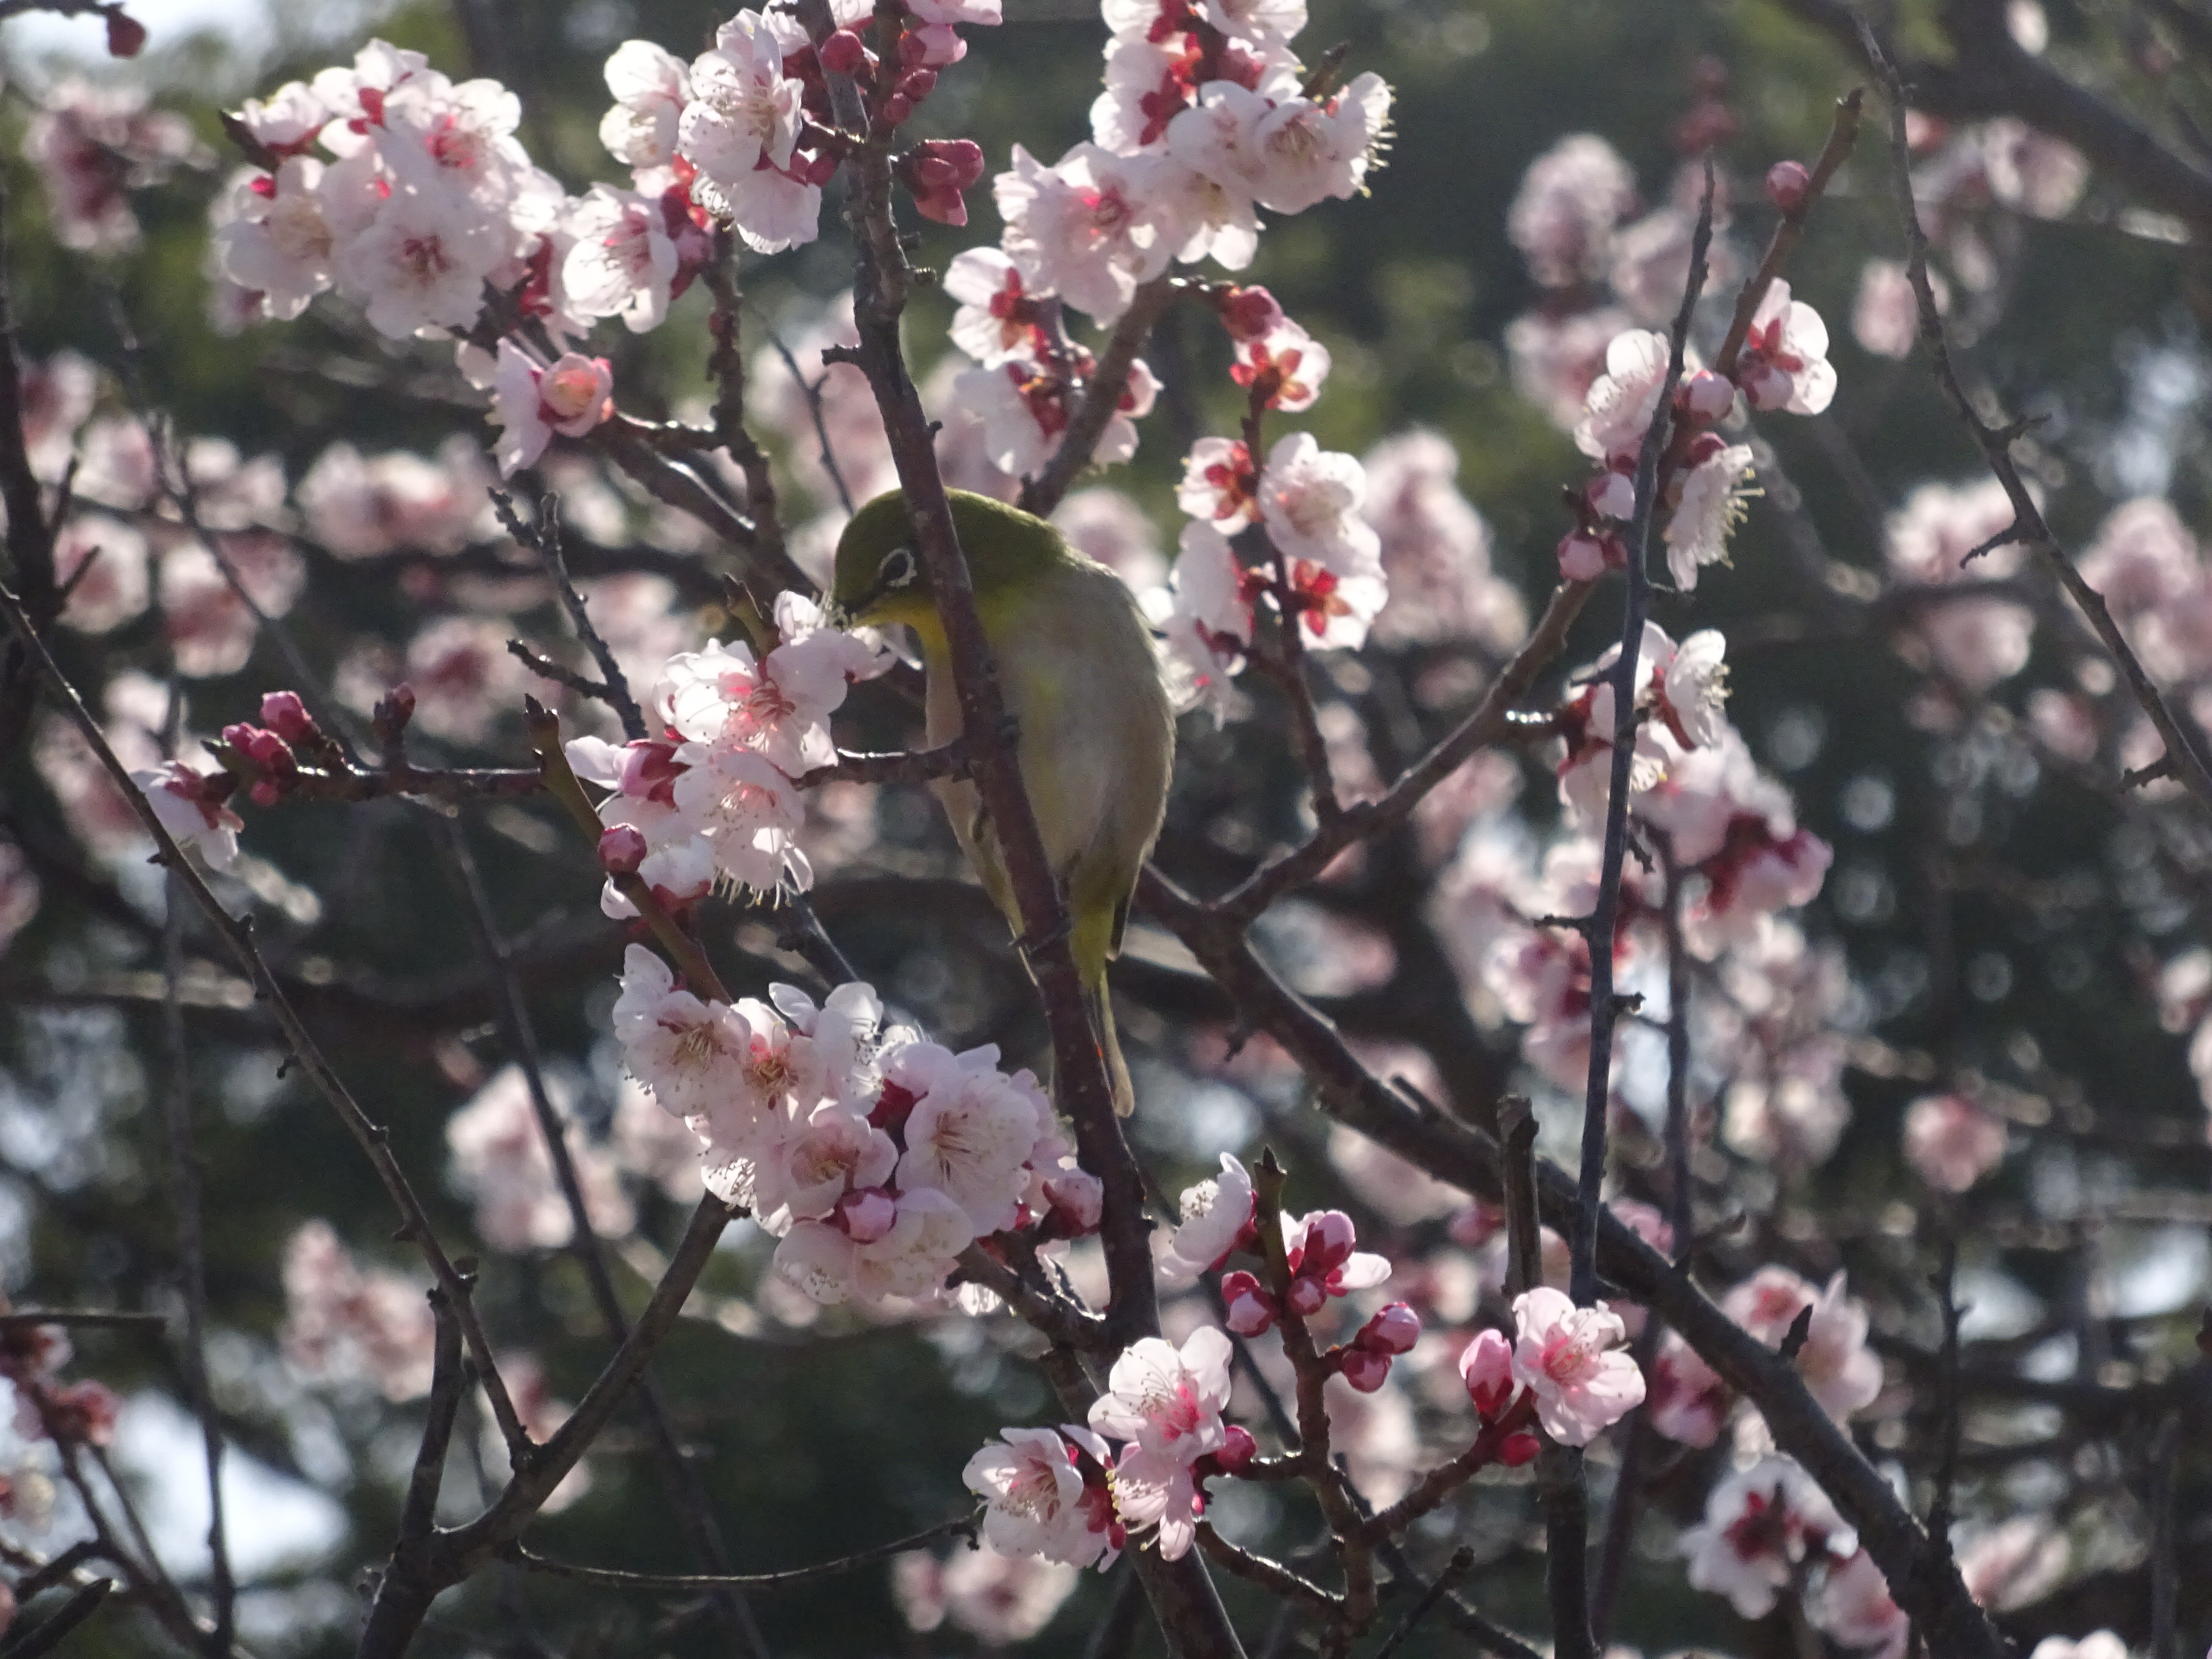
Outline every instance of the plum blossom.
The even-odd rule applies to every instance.
[[[976,1237],[1012,1226],[1028,1183],[1025,1167],[1050,1119],[1048,1104],[1028,1072],[1009,1078],[995,1070],[996,1049],[988,1048],[959,1057],[930,1045],[916,1045],[900,1057],[908,1063],[901,1081],[921,1095],[905,1124],[906,1151],[897,1167],[902,1190],[927,1188],[944,1191],[967,1212]]]
[[[691,96],[690,75],[683,62],[652,41],[627,40],[607,59],[603,74],[615,103],[602,119],[599,131],[602,143],[617,159],[635,168],[664,167],[675,158],[680,118]]]
[[[1097,1434],[1133,1443],[1137,1449],[1184,1466],[1224,1444],[1225,1427],[1221,1416],[1229,1401],[1231,1344],[1218,1328],[1203,1325],[1189,1335],[1179,1349],[1160,1338],[1143,1338],[1122,1352],[1109,1373],[1108,1390],[1091,1407],[1088,1426]]]
[[[1222,528],[1225,534],[1255,521],[1261,511],[1255,488],[1258,476],[1247,447],[1241,441],[1218,436],[1199,439],[1186,460],[1184,476],[1177,489],[1177,504],[1185,514]]]
[[[1762,1619],[1806,1565],[1844,1562],[1857,1553],[1857,1541],[1817,1484],[1792,1459],[1771,1455],[1721,1480],[1709,1497],[1704,1522],[1682,1533],[1679,1547],[1689,1561],[1687,1577],[1692,1587],[1727,1595],[1741,1617]]]
[[[1632,459],[1638,453],[1656,410],[1670,360],[1670,346],[1666,336],[1650,331],[1631,330],[1615,336],[1605,349],[1605,371],[1591,384],[1585,398],[1583,416],[1572,432],[1575,442],[1583,453],[1600,462]]]
[[[222,274],[257,295],[259,313],[280,321],[298,317],[314,296],[331,288],[335,280],[333,238],[318,191],[325,165],[313,157],[296,155],[285,159],[274,174],[248,173],[227,193],[231,216],[216,229],[213,240],[214,257]]]
[[[1254,629],[1251,591],[1227,538],[1211,524],[1195,520],[1184,526],[1169,587],[1146,595],[1148,616],[1164,630],[1170,663],[1180,674],[1179,699],[1185,706],[1204,705],[1220,720],[1229,709],[1233,677],[1242,668]]]
[[[758,13],[745,9],[720,28],[714,47],[695,60],[690,70],[691,101],[680,114],[677,144],[679,155],[696,169],[692,196],[705,208],[732,221],[741,237],[758,252],[775,252],[813,240],[818,231],[820,184],[793,175],[793,153],[803,114],[801,85],[783,74],[783,53],[775,32]]]
[[[941,280],[945,294],[959,303],[949,331],[953,343],[987,368],[1012,359],[1033,357],[1039,340],[1042,313],[1038,302],[1026,292],[1023,272],[1008,254],[994,247],[964,250],[949,264]]]
[[[1534,1395],[1538,1419],[1547,1435],[1562,1444],[1582,1448],[1644,1401],[1645,1382],[1632,1357],[1618,1349],[1626,1340],[1623,1321],[1604,1304],[1579,1309],[1562,1292],[1540,1285],[1522,1294],[1513,1302],[1516,1334],[1513,1358],[1514,1376]]]
[[[1364,472],[1356,457],[1321,450],[1310,433],[1287,434],[1272,447],[1259,481],[1258,509],[1279,552],[1291,558],[1310,562],[1344,576],[1372,575],[1379,572],[1379,536],[1358,514],[1364,497]]]
[[[1298,325],[1285,319],[1261,336],[1237,340],[1231,378],[1266,407],[1286,413],[1297,413],[1313,406],[1333,364],[1329,351]]]
[[[675,752],[684,769],[671,786],[674,806],[709,841],[718,873],[735,885],[765,894],[811,886],[812,872],[795,838],[805,822],[803,799],[787,776],[771,762],[751,750],[689,741]]]
[[[994,195],[1006,227],[1001,244],[1033,294],[1055,294],[1104,325],[1116,319],[1129,304],[1137,286],[1162,274],[1183,240],[1182,230],[1170,216],[1160,191],[1162,162],[1152,157],[1117,156],[1091,143],[1080,143],[1048,169],[1018,143],[1013,147],[1012,170],[995,176]]]
[[[434,1320],[422,1286],[389,1268],[362,1266],[344,1247],[328,1223],[316,1218],[299,1226],[286,1243],[282,1267],[286,1315],[279,1340],[286,1359],[296,1370],[313,1379],[367,1379],[386,1400],[397,1403],[422,1397],[431,1388]]]
[[[2004,1121],[1960,1094],[1922,1097],[1907,1108],[1903,1127],[1905,1158],[1932,1188],[1955,1194],[1966,1192],[2002,1160],[2008,1139]]]
[[[1610,264],[1609,242],[1613,229],[1633,210],[1636,200],[1635,179],[1626,163],[1604,138],[1582,132],[1564,137],[1530,164],[1508,213],[1508,235],[1527,258],[1531,275],[1541,287],[1561,288],[1603,276]]]
[[[1174,1231],[1171,1247],[1161,1264],[1161,1272],[1170,1284],[1187,1283],[1220,1266],[1232,1250],[1248,1239],[1255,1212],[1255,1194],[1250,1176],[1233,1154],[1221,1153],[1219,1174],[1182,1190],[1179,1206],[1182,1220]]]
[[[389,337],[404,338],[428,327],[463,328],[473,323],[482,309],[483,283],[505,253],[499,229],[479,209],[444,193],[402,189],[389,195],[356,233],[343,236],[335,248],[334,266],[340,290],[363,305],[370,325]]]
[[[498,348],[494,416],[503,429],[495,453],[502,477],[538,460],[555,434],[580,437],[605,419],[612,409],[611,368],[606,360],[567,352],[548,367],[539,365],[509,337],[501,337]]]
[[[1809,415],[1821,413],[1833,398],[1838,380],[1826,358],[1829,343],[1826,327],[1814,307],[1791,298],[1788,283],[1778,278],[1771,283],[1757,311],[1738,361],[1736,377],[1753,408]]]
[[[531,1090],[519,1065],[502,1067],[446,1125],[451,1176],[454,1187],[475,1200],[477,1228],[486,1244],[504,1252],[562,1249],[573,1239],[574,1219],[556,1176]],[[571,1133],[567,1139],[590,1226],[601,1237],[623,1237],[635,1224],[635,1212],[623,1192],[612,1159],[604,1146]],[[567,1115],[558,1097],[547,1101],[558,1121]]]
[[[1723,1311],[1765,1345],[1778,1347],[1802,1313],[1808,1307],[1813,1310],[1807,1337],[1796,1364],[1814,1398],[1840,1424],[1873,1402],[1883,1387],[1881,1359],[1866,1346],[1869,1320],[1863,1306],[1844,1295],[1844,1274],[1840,1271],[1819,1290],[1787,1269],[1769,1265],[1732,1289],[1723,1301]]]
[[[622,1043],[628,1069],[668,1113],[687,1120],[702,1115],[729,1090],[748,1052],[751,1033],[729,1005],[708,1001],[677,986],[672,970],[653,951],[635,942],[626,947],[621,994],[611,1013],[614,1029]]]
[[[1682,591],[1695,589],[1699,568],[1726,560],[1728,538],[1744,514],[1753,453],[1748,445],[1728,445],[1706,434],[1696,446],[1664,533],[1669,571]]]
[[[924,1552],[909,1552],[894,1559],[894,1591],[908,1625],[915,1631],[933,1631],[948,1620],[992,1650],[1030,1641],[1047,1627],[1080,1580],[1078,1568],[1032,1555],[1007,1555],[987,1542],[972,1548],[957,1548],[944,1560]]]
[[[1089,1431],[1071,1425],[1066,1431],[1009,1427],[971,1457],[963,1472],[963,1483],[985,1501],[982,1535],[988,1543],[1007,1555],[1035,1555],[1077,1567],[1109,1565],[1118,1548],[1109,1529],[1093,1528],[1094,1508],[1086,1502],[1086,1481],[1077,1468],[1078,1449],[1090,1452],[1103,1474],[1112,1463],[1103,1447]]]
[[[1215,81],[1200,87],[1194,106],[1175,117],[1166,133],[1169,153],[1177,161],[1236,194],[1278,212],[1295,215],[1328,198],[1349,198],[1359,190],[1376,146],[1387,131],[1392,93],[1378,75],[1359,75],[1325,105],[1295,95],[1273,100],[1232,81]]]
[[[648,332],[665,318],[679,270],[679,257],[661,204],[637,194],[597,184],[569,214],[567,228],[574,240],[562,265],[562,280],[570,308],[584,318],[619,316],[632,332]]]
[[[236,834],[244,822],[225,803],[234,781],[227,773],[201,774],[182,762],[170,761],[154,769],[134,771],[131,775],[164,828],[184,850],[197,851],[208,866],[219,870],[230,868],[238,853]]]
[[[1911,1621],[1891,1597],[1886,1579],[1870,1555],[1862,1549],[1840,1565],[1830,1565],[1818,1591],[1809,1599],[1806,1611],[1811,1622],[1842,1647],[1880,1659],[1902,1659],[1911,1641]],[[2110,1659],[2124,1659],[2124,1654],[2115,1654]]]

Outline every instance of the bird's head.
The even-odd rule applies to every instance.
[[[928,636],[938,626],[935,597],[922,562],[911,516],[902,493],[892,490],[864,504],[846,526],[836,552],[831,593],[832,616],[843,626],[905,623]],[[1060,533],[1044,521],[990,497],[960,490],[947,491],[956,528],[979,604],[988,609],[1068,555]]]

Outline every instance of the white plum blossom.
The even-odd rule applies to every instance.
[[[1665,380],[1671,355],[1668,337],[1654,331],[1630,330],[1615,336],[1605,350],[1605,372],[1592,383],[1586,396],[1583,417],[1573,430],[1574,441],[1583,453],[1601,462],[1636,457],[1649,428]]]
[[[1180,247],[1185,234],[1169,212],[1160,190],[1162,163],[1149,156],[1117,156],[1091,143],[1075,145],[1054,167],[1046,167],[1018,143],[1012,149],[1012,170],[997,174],[993,189],[1006,228],[1001,244],[1033,295],[1055,294],[1103,324],[1112,323],[1127,307],[1138,285],[1162,274]]]
[[[1772,282],[1757,310],[1738,362],[1736,377],[1753,408],[1814,416],[1826,409],[1837,391],[1837,376],[1826,356],[1830,339],[1824,322],[1810,305],[1792,299],[1788,283],[1778,278]]]
[[[1857,1540],[1818,1486],[1793,1459],[1771,1455],[1722,1479],[1709,1496],[1704,1522],[1682,1533],[1679,1547],[1689,1561],[1687,1577],[1692,1587],[1727,1595],[1738,1614],[1746,1619],[1764,1618],[1804,1568],[1826,1559],[1840,1564],[1857,1552]]]
[[[1207,22],[1225,35],[1264,46],[1287,46],[1306,26],[1308,13],[1305,0],[1201,0],[1198,9]]]
[[[1179,1350],[1161,1338],[1145,1338],[1130,1346],[1116,1360],[1109,1374],[1108,1391],[1094,1402],[1089,1413],[1089,1426],[1098,1434],[1133,1443],[1139,1449],[1184,1465],[1225,1443],[1225,1428],[1221,1414],[1229,1402],[1231,1346],[1227,1337],[1217,1328],[1203,1325],[1191,1334]]]
[[[678,153],[697,169],[692,194],[704,207],[732,220],[738,232],[757,252],[775,252],[811,240],[818,233],[820,185],[793,177],[790,171],[802,116],[800,84],[782,73],[782,51],[776,33],[758,13],[746,9],[720,28],[714,47],[694,61],[690,72],[693,101],[683,110],[678,124]]]
[[[1075,1448],[1082,1445],[1104,1468],[1112,1467],[1105,1446],[1086,1431],[1072,1425],[1064,1431],[1010,1427],[972,1456],[963,1472],[963,1483],[986,1503],[981,1530],[986,1542],[1006,1553],[1034,1555],[1078,1567],[1110,1565],[1115,1552],[1107,1530],[1093,1528],[1085,1480],[1076,1468]]]
[[[1187,515],[1209,522],[1228,532],[1256,521],[1261,508],[1254,489],[1255,471],[1249,451],[1243,441],[1223,437],[1200,438],[1186,459],[1184,476],[1177,489],[1177,504]]]
[[[315,295],[329,289],[335,281],[332,232],[325,217],[319,189],[325,165],[313,157],[296,155],[286,158],[274,174],[251,173],[228,193],[234,216],[216,231],[214,246],[217,267],[231,280],[258,295],[261,314],[280,321],[298,317]]]
[[[1387,130],[1392,94],[1379,76],[1369,72],[1358,77],[1324,106],[1296,94],[1275,100],[1231,81],[1212,81],[1200,88],[1194,105],[1173,118],[1167,133],[1168,152],[1174,159],[1212,180],[1235,197],[1247,198],[1274,211],[1295,215],[1328,198],[1349,198],[1359,191],[1376,147]]]
[[[568,216],[567,230],[574,238],[562,268],[568,304],[580,317],[620,317],[632,332],[646,332],[657,326],[666,316],[680,260],[660,204],[636,193],[597,184]]]
[[[958,304],[949,332],[953,343],[986,368],[1035,354],[1036,325],[1028,313],[1032,310],[1021,271],[1009,255],[995,247],[964,250],[950,262],[942,277],[942,288]]]
[[[901,1053],[898,1081],[921,1095],[904,1127],[907,1149],[897,1167],[902,1191],[928,1188],[944,1191],[967,1212],[976,1237],[1012,1226],[1029,1184],[1025,1167],[1050,1119],[1048,1104],[1026,1071],[1009,1078],[995,1070],[996,1049],[988,1048],[957,1056],[931,1044],[918,1044]]]
[[[1220,1266],[1253,1222],[1255,1195],[1250,1176],[1233,1154],[1220,1154],[1220,1174],[1182,1190],[1179,1207],[1182,1219],[1173,1232],[1171,1248],[1161,1264],[1161,1272],[1170,1283],[1187,1283]]]
[[[1682,479],[1680,496],[1664,532],[1669,570],[1679,587],[1686,592],[1695,588],[1699,568],[1726,560],[1728,539],[1744,514],[1753,455],[1748,445],[1727,445],[1712,439],[1707,453],[1689,467]]]
[[[229,782],[226,774],[202,775],[181,762],[171,761],[156,769],[136,771],[131,775],[166,830],[184,849],[197,850],[208,865],[218,870],[230,868],[238,853],[236,833],[243,822],[225,803],[221,789]]]
[[[399,189],[377,207],[357,233],[344,239],[335,250],[334,264],[339,289],[363,304],[370,325],[389,337],[404,338],[428,327],[462,328],[473,323],[482,308],[483,282],[506,253],[500,228],[478,209],[442,192]]]
[[[1234,675],[1240,671],[1255,629],[1252,603],[1243,570],[1226,537],[1212,524],[1194,520],[1184,527],[1169,588],[1146,595],[1148,617],[1164,630],[1170,664],[1180,678],[1177,699],[1184,707],[1203,704],[1220,720],[1229,710]]]
[[[736,886],[768,895],[788,890],[804,890],[811,884],[811,869],[795,841],[805,821],[804,804],[789,778],[769,760],[750,750],[694,742],[684,744],[676,753],[686,768],[672,784],[674,805],[709,839],[719,873]]]
[[[1257,501],[1260,513],[1279,552],[1289,557],[1312,562],[1343,576],[1373,576],[1380,572],[1380,539],[1376,531],[1359,515],[1364,495],[1364,472],[1357,459],[1348,454],[1322,451],[1310,433],[1287,434],[1273,446],[1260,478]]]
[[[640,944],[626,947],[621,993],[611,1016],[630,1073],[668,1113],[688,1121],[702,1116],[733,1087],[747,1053],[750,1032],[729,1005],[705,1000],[676,985],[674,974],[657,955]]]
[[[603,118],[599,130],[601,142],[616,158],[635,169],[665,167],[676,156],[679,119],[691,96],[690,75],[683,62],[653,42],[634,40],[624,42],[607,60],[604,72],[605,84],[617,101]]]

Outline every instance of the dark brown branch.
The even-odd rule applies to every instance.
[[[1810,173],[1808,184],[1798,203],[1784,211],[1757,270],[1741,292],[1725,340],[1715,361],[1715,373],[1733,379],[1739,356],[1758,311],[1771,283],[1781,274],[1802,236],[1808,218],[1855,145],[1862,118],[1864,89],[1855,88],[1837,102],[1829,135]]]
[[[1421,799],[1475,753],[1504,740],[1515,731],[1516,704],[1557,657],[1572,625],[1596,585],[1590,582],[1566,582],[1556,590],[1528,640],[1486,691],[1481,702],[1455,729],[1400,775],[1380,799],[1346,807],[1334,825],[1320,829],[1304,845],[1276,857],[1217,901],[1213,908],[1226,920],[1243,924],[1255,918],[1277,899],[1316,878],[1350,846],[1389,830],[1409,817]]]
[[[61,1310],[18,1310],[0,1315],[0,1332],[9,1332],[46,1325],[85,1328],[124,1328],[162,1327],[167,1323],[166,1316],[159,1313],[64,1309]]]
[[[467,1385],[459,1326],[449,1300],[434,1286],[428,1294],[434,1321],[432,1382],[428,1403],[428,1415],[399,1517],[398,1534],[403,1540],[417,1541],[431,1535],[453,1427]]]
[[[713,1589],[775,1590],[819,1583],[948,1539],[975,1537],[983,1513],[980,1508],[908,1536],[866,1548],[836,1559],[794,1569],[755,1574],[654,1574],[556,1562],[535,1553],[516,1541],[503,1545],[495,1553],[498,1558],[538,1573],[609,1589],[653,1593],[692,1593]]]
[[[1210,1522],[1200,1520],[1196,1526],[1197,1542],[1206,1555],[1225,1571],[1279,1597],[1306,1607],[1325,1619],[1334,1622],[1343,1615],[1343,1598],[1329,1592],[1281,1563],[1245,1549],[1222,1536]]]
[[[1147,336],[1175,296],[1178,284],[1175,277],[1164,274],[1138,288],[1127,309],[1115,323],[1106,348],[1090,376],[1080,403],[1063,432],[1060,446],[1036,477],[1025,481],[1018,503],[1024,511],[1048,518],[1086,467],[1125,393],[1129,373]]]
[[[869,783],[921,783],[945,778],[969,776],[972,770],[969,745],[964,738],[957,738],[939,748],[917,751],[876,753],[841,751],[836,761],[800,775],[793,781],[801,791],[838,781]]]
[[[575,688],[613,708],[628,739],[637,742],[647,735],[644,716],[611,651],[590,619],[586,603],[570,575],[565,556],[558,496],[548,491],[538,501],[540,526],[526,526],[514,510],[511,495],[495,489],[490,492],[500,520],[517,542],[538,552],[554,580],[563,608],[578,635],[600,671],[600,682]],[[508,647],[522,655],[512,641]],[[533,661],[532,669],[544,672]]]
[[[538,793],[544,787],[537,769],[421,769],[400,758],[386,765],[337,772],[303,768],[282,781],[286,797],[313,800],[352,802],[403,796],[428,799],[455,805],[485,799],[516,799]]]
[[[78,1589],[52,1617],[16,1636],[0,1649],[6,1659],[33,1659],[55,1650],[61,1642],[96,1612],[114,1588],[114,1581],[100,1577]]]

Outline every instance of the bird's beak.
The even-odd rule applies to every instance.
[[[832,599],[824,605],[823,617],[825,625],[834,630],[848,633],[853,625],[850,611],[842,605]]]

